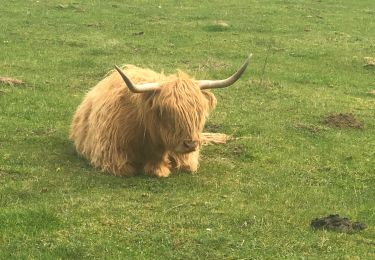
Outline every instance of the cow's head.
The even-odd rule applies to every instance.
[[[237,72],[227,79],[221,80],[196,80],[189,78],[186,74],[179,72],[175,75],[167,78],[161,82],[157,82],[135,85],[131,81],[120,68],[116,66],[117,70],[131,92],[142,95],[142,120],[153,142],[157,145],[163,148],[176,153],[188,153],[194,151],[199,148],[201,134],[207,117],[210,111],[213,110],[216,104],[216,99],[212,93],[206,89],[223,88],[231,85],[239,79],[247,67],[250,60],[251,54]]]

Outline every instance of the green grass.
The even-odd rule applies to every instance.
[[[2,1],[0,12],[0,76],[11,76],[27,82],[21,86],[0,85],[0,259],[111,259],[302,259],[373,259],[375,255],[375,97],[367,92],[375,88],[375,72],[373,67],[363,67],[365,56],[375,56],[375,7],[372,0],[284,1],[197,1],[66,1],[20,1]],[[67,134],[72,115],[86,91],[96,84],[115,64],[130,63],[170,73],[179,68],[198,78],[222,78],[239,66],[250,51],[254,54],[252,63],[242,79],[231,88],[215,91],[219,104],[207,123],[220,131],[240,138],[224,145],[204,147],[198,175],[178,173],[165,180],[141,176],[130,178],[117,178],[94,169],[76,154]],[[368,228],[362,232],[351,234],[312,230],[309,226],[311,219],[334,213],[367,223]],[[321,122],[329,113],[351,113],[365,125],[364,130],[329,127]],[[228,27],[221,27],[217,21],[228,23]]]

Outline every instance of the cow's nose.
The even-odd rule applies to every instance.
[[[190,140],[185,140],[184,142],[183,140],[183,145],[189,150],[194,150],[196,149],[198,145],[198,141]]]

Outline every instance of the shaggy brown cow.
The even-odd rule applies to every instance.
[[[180,71],[175,75],[166,76],[147,69],[143,69],[132,65],[126,65],[123,71],[116,66],[118,72],[114,71],[96,85],[86,96],[74,114],[70,135],[78,152],[87,158],[94,166],[117,175],[130,176],[140,171],[144,171],[148,175],[163,177],[169,177],[171,166],[192,172],[197,171],[200,143],[200,137],[208,114],[216,106],[216,97],[205,89],[227,87],[239,79],[249,63],[251,55],[235,74],[224,80],[195,80]]]

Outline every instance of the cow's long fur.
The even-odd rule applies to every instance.
[[[182,72],[168,76],[146,69],[139,68],[132,65],[126,65],[123,70],[134,84],[139,84],[151,82],[161,82],[161,90],[144,93],[133,93],[128,89],[118,73],[113,71],[93,88],[88,93],[77,109],[74,115],[69,138],[74,141],[77,151],[89,160],[92,165],[116,175],[129,176],[142,171],[149,175],[164,177],[168,176],[172,167],[181,168],[188,171],[195,172],[198,166],[199,148],[195,151],[190,153],[177,153],[175,149],[184,139],[199,140],[207,116],[217,103],[213,94],[208,91],[202,91],[195,81]]]

